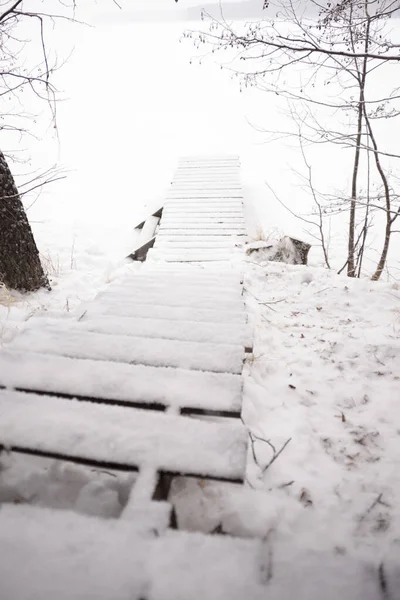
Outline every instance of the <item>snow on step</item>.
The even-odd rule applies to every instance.
[[[85,332],[73,330],[62,332],[56,328],[40,330],[37,328],[27,329],[14,339],[11,345],[12,349],[58,355],[76,358],[122,362],[133,364],[140,364],[159,367],[178,367],[184,369],[189,369],[218,372],[241,373],[244,359],[244,349],[239,345],[213,344],[164,339],[149,339],[138,337]]]
[[[101,405],[92,403],[0,389],[0,445],[12,448],[24,448],[42,452],[62,454],[72,458],[79,458],[139,468],[149,466],[172,473],[214,477],[229,480],[243,480],[246,460],[246,430],[240,422],[212,422],[140,409]]]
[[[231,222],[237,224],[239,223],[244,225],[245,223],[244,217],[238,213],[233,213],[217,214],[211,213],[211,214],[203,213],[199,215],[192,215],[188,214],[182,215],[172,215],[170,214],[163,217],[163,224],[172,221],[179,223],[195,222],[200,223],[214,223],[223,221],[227,222]]]
[[[182,200],[191,199],[243,199],[243,192],[240,190],[230,190],[226,189],[216,190],[215,191],[211,190],[179,190],[171,189],[166,196],[167,200],[184,199]]]
[[[186,370],[173,368],[160,368],[111,362],[75,359],[61,356],[16,351],[11,349],[0,351],[0,385],[6,387],[84,397],[144,404],[204,409],[208,410],[240,412],[242,399],[242,381],[239,375]]]
[[[176,321],[183,320],[202,322],[229,323],[246,323],[246,318],[243,310],[239,311],[197,308],[191,308],[176,306],[154,306],[147,304],[135,304],[116,302],[113,303],[96,301],[85,305],[82,311],[86,310],[90,310],[91,314],[100,314],[144,318],[152,318],[172,320]]]
[[[224,262],[228,262],[232,259],[231,253],[222,254],[222,252],[205,255],[202,251],[190,253],[188,252],[177,254],[179,253],[166,253],[162,250],[157,251],[154,248],[149,255],[149,258],[156,261],[161,260],[168,262],[175,263],[188,262],[190,263],[215,262],[219,263]]]
[[[142,597],[148,600],[265,600],[265,586],[260,586],[260,571],[264,554],[260,541],[237,539],[226,536],[208,536],[197,533],[173,532],[157,537],[140,536],[135,531],[135,526],[124,520],[104,519],[77,514],[69,511],[59,511],[24,505],[4,505],[0,513],[0,546],[3,550],[0,565],[1,597],[5,600],[137,600]]]
[[[168,189],[184,186],[193,187],[199,186],[201,188],[214,188],[212,189],[228,188],[241,189],[242,187],[240,180],[237,178],[227,177],[229,178],[222,178],[220,177],[215,179],[215,181],[205,182],[197,182],[192,179],[194,178],[188,178],[187,181],[182,181],[179,179],[174,178],[171,183],[171,188]]]
[[[192,185],[214,184],[224,184],[242,186],[241,182],[239,178],[232,175],[203,175],[199,174],[194,176],[192,175],[180,175],[176,174],[172,183]]]
[[[187,192],[193,191],[214,191],[216,192],[222,190],[241,190],[242,188],[240,184],[230,184],[221,182],[213,184],[214,183],[203,183],[201,184],[193,182],[189,183],[184,183],[175,181],[171,185],[170,190],[177,191],[182,191]]]
[[[216,250],[210,249],[175,249],[170,250],[158,247],[151,250],[149,257],[155,260],[163,260],[173,262],[179,262],[183,261],[192,262],[213,262],[230,261],[232,258],[232,249],[220,248]]]
[[[239,160],[221,160],[217,161],[209,160],[179,160],[178,163],[178,168],[194,167],[197,168],[227,168],[225,167],[234,168],[239,171],[240,165]]]
[[[101,302],[106,303],[110,301],[112,303],[120,302],[133,303],[146,303],[156,306],[181,306],[187,308],[197,308],[212,309],[217,308],[220,310],[226,309],[231,310],[244,310],[243,298],[239,295],[233,294],[228,294],[219,298],[217,294],[206,290],[185,290],[185,288],[165,290],[157,290],[145,292],[121,285],[114,288],[111,285],[108,291],[99,293],[97,297]]]
[[[235,213],[243,211],[243,204],[241,201],[230,198],[224,199],[219,199],[218,202],[212,202],[212,200],[193,198],[190,201],[189,197],[187,203],[179,200],[170,201],[166,202],[163,213],[163,215],[171,213],[182,212],[182,213],[189,212],[203,212],[206,210],[210,213],[214,214],[223,213]]]
[[[205,156],[201,157],[195,156],[188,156],[186,157],[182,157],[178,160],[178,164],[188,163],[197,164],[207,163],[208,164],[218,165],[226,163],[233,164],[240,166],[240,160],[237,156],[227,157],[217,157]]]
[[[188,230],[177,228],[166,228],[161,229],[157,235],[166,235],[170,237],[175,236],[195,235],[197,236],[206,235],[206,236],[210,234],[210,230],[206,227],[202,227],[200,223],[197,229],[192,229]],[[230,229],[225,229],[221,228],[219,229],[213,229],[213,234],[220,236],[239,236],[246,235],[246,230]]]
[[[218,240],[218,238],[214,241],[195,242],[187,241],[182,241],[182,238],[176,239],[172,238],[166,241],[164,241],[161,239],[155,242],[154,249],[185,249],[189,250],[191,249],[195,249],[199,251],[202,249],[213,249],[217,250],[221,248],[234,248],[234,242],[231,237],[226,237]]]
[[[185,220],[189,220],[194,218],[201,219],[205,221],[213,221],[221,219],[227,219],[240,220],[244,221],[244,216],[237,210],[230,213],[221,213],[212,211],[208,214],[201,213],[195,216],[191,214],[185,214],[181,215],[177,214],[167,214],[170,213],[174,213],[174,211],[169,211],[163,216],[163,220],[173,217],[176,219]]]
[[[170,206],[165,209],[165,214],[161,223],[162,224],[167,220],[174,220],[179,222],[183,222],[193,220],[197,222],[197,219],[202,219],[203,222],[218,222],[221,220],[233,220],[236,224],[239,220],[244,223],[243,212],[241,207],[219,207],[215,212],[212,206],[209,207],[205,205],[194,207],[187,205],[186,210],[182,211],[174,207]]]
[[[204,289],[212,287],[215,292],[229,288],[242,291],[241,283],[243,276],[241,272],[233,270],[204,270],[199,268],[193,269],[188,274],[188,269],[177,268],[173,269],[156,268],[152,265],[150,270],[144,262],[142,270],[131,277],[127,277],[120,282],[124,285],[131,286],[136,289],[138,285],[157,287],[164,287],[167,285],[169,290],[173,286],[183,284],[185,288],[200,287]],[[196,240],[195,235],[188,238]],[[215,239],[214,235],[211,239]]]
[[[245,226],[241,223],[220,222],[214,223],[181,223],[171,220],[173,221],[168,221],[160,226],[160,231],[178,229],[190,230],[202,228],[207,228],[209,231],[225,229],[232,231],[236,231],[241,232],[245,231]]]
[[[118,283],[110,284],[106,291],[99,294],[98,297],[103,298],[108,294],[115,296],[120,296],[122,301],[133,300],[140,302],[147,301],[152,304],[175,305],[191,306],[194,303],[200,307],[208,308],[207,303],[211,304],[210,308],[225,306],[232,306],[236,308],[244,310],[244,304],[242,296],[242,288],[238,285],[229,284],[225,287],[217,286],[202,286],[194,284],[190,285],[183,284],[175,286],[170,282],[149,284],[141,281],[140,277],[132,280],[128,279]]]
[[[208,206],[214,212],[214,207],[230,205],[242,207],[242,197],[240,196],[222,195],[218,197],[203,195],[202,196],[200,191],[200,196],[189,194],[182,194],[182,197],[169,197],[166,201],[165,208],[173,206],[177,207],[190,206]]]
[[[206,172],[210,172],[210,171],[222,174],[228,173],[233,175],[238,176],[240,172],[239,168],[235,165],[231,164],[223,164],[219,165],[205,164],[180,164],[177,168],[174,174],[176,178],[176,176],[184,171],[189,172],[194,176],[200,173]]]
[[[170,321],[159,319],[138,319],[126,317],[91,317],[90,312],[84,315],[81,320],[69,319],[43,318],[40,322],[41,329],[48,327],[62,331],[69,331],[73,329],[92,332],[115,335],[123,335],[150,338],[154,338],[220,344],[230,344],[246,346],[250,345],[252,338],[250,328],[246,325],[237,325],[233,328],[230,324],[199,323],[188,321]],[[37,322],[33,320],[27,323],[26,329],[37,328]]]
[[[200,236],[189,233],[184,239],[180,238],[176,238],[174,235],[169,235],[163,234],[155,240],[155,244],[160,243],[167,243],[171,242],[175,243],[190,242],[202,242],[200,243],[209,242],[218,242],[225,243],[230,246],[237,244],[242,242],[234,237],[236,236],[221,237],[221,236],[217,234],[211,233],[208,235],[202,235]]]
[[[139,274],[124,278],[112,284],[112,289],[123,287],[126,289],[136,290],[151,291],[157,289],[168,292],[173,292],[178,286],[186,292],[191,292],[200,291],[211,296],[229,295],[242,294],[241,275],[236,274],[232,277],[226,277],[223,273],[217,272],[213,275],[214,271],[207,271],[206,277],[202,276],[203,271],[199,270],[190,274],[171,271],[167,273],[158,271],[152,274],[151,272],[142,270]],[[189,240],[199,241],[195,237],[189,236]],[[167,241],[171,239],[165,236],[163,240]],[[220,239],[213,236],[211,240]]]
[[[173,237],[161,236],[155,243],[154,247],[160,246],[167,247],[184,247],[191,248],[189,247],[204,248],[215,248],[220,247],[231,248],[235,246],[234,236],[223,237],[215,236],[214,238],[202,240],[199,239],[195,240],[190,240],[188,235],[185,239]]]
[[[228,213],[226,212],[235,213],[243,211],[243,205],[241,199],[231,198],[221,198],[217,199],[217,197],[213,203],[213,198],[192,198],[185,202],[184,199],[171,199],[170,201],[166,201],[164,211],[165,214],[180,212],[204,212],[207,208],[208,214]]]

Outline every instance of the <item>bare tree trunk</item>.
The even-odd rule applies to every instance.
[[[355,251],[355,221],[357,198],[357,183],[360,159],[361,138],[362,134],[363,118],[365,102],[365,88],[367,73],[368,60],[367,55],[369,48],[370,20],[371,19],[367,18],[367,24],[366,28],[364,49],[365,55],[363,61],[361,74],[357,65],[357,61],[355,58],[358,74],[359,93],[357,127],[356,147],[353,170],[351,194],[349,227],[348,240],[347,275],[354,278],[356,274],[354,257]],[[353,35],[350,30],[351,37]]]
[[[376,270],[372,277],[372,280],[379,280],[386,263],[390,240],[392,223],[390,191],[388,181],[381,164],[378,151],[378,147],[372,128],[370,120],[364,107],[365,116],[364,116],[368,131],[374,150],[374,156],[377,169],[383,184],[385,197],[386,215],[385,237],[384,244]]]
[[[50,288],[48,280],[40,262],[38,250],[21,200],[14,180],[3,153],[0,150],[0,281],[11,289],[22,291],[34,291],[42,287]]]

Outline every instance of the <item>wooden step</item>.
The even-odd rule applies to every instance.
[[[203,249],[212,249],[217,250],[221,248],[231,249],[235,246],[232,238],[226,236],[221,238],[218,238],[214,241],[206,241],[202,242],[196,241],[182,241],[182,237],[178,239],[174,238],[163,242],[164,237],[160,237],[153,247],[157,250],[168,249],[176,249],[174,250],[184,249],[188,250],[193,249],[199,250]]]
[[[192,185],[197,184],[208,184],[219,183],[223,184],[225,183],[229,185],[231,184],[235,185],[242,186],[241,180],[239,178],[232,175],[221,176],[221,175],[197,175],[176,175],[170,184],[177,183],[188,184]]]
[[[204,289],[211,287],[216,290],[223,288],[232,287],[236,289],[241,288],[241,283],[243,279],[243,274],[237,270],[209,270],[195,269],[188,273],[186,269],[171,269],[165,270],[152,266],[150,271],[143,268],[140,272],[135,273],[131,276],[119,280],[121,284],[131,285],[136,288],[137,285],[162,286],[172,283],[177,284],[184,284],[185,287],[200,286]],[[190,236],[190,239],[197,240],[196,236]],[[215,239],[215,235],[209,237]]]
[[[185,190],[181,191],[177,190],[172,190],[167,193],[166,198],[167,200],[176,199],[184,199],[184,200],[196,198],[206,198],[210,199],[213,198],[217,199],[238,198],[243,199],[243,192],[240,190],[226,190],[222,189],[214,191],[210,190]]]
[[[247,325],[237,325],[233,328],[231,324],[211,324],[186,321],[168,321],[160,319],[110,318],[111,317],[91,318],[89,313],[81,322],[76,323],[76,326],[88,331],[118,335],[130,335],[140,337],[166,339],[217,344],[231,344],[245,346],[251,345],[251,331]],[[52,325],[56,326],[55,319]]]
[[[152,260],[161,260],[173,263],[180,263],[185,262],[192,263],[215,262],[213,263],[229,262],[233,256],[229,253],[220,253],[204,254],[204,252],[199,252],[165,253],[161,250],[154,250],[151,255]]]
[[[243,212],[243,203],[239,200],[230,198],[214,200],[212,199],[187,199],[187,201],[181,200],[173,200],[167,201],[164,210],[163,215],[172,211],[176,211],[185,212],[185,208],[188,209],[193,210],[197,208],[201,211],[205,209],[214,214],[218,214],[220,212]]]
[[[208,237],[210,233],[210,229],[203,227],[199,224],[197,229],[172,228],[167,228],[167,227],[160,229],[158,235],[161,236],[165,235],[169,237],[182,236],[188,236],[192,235],[199,236],[203,235]],[[226,229],[222,228],[216,229],[212,229],[214,235],[223,236],[239,236],[246,235],[246,229],[237,230],[239,229]]]
[[[230,421],[217,423],[152,411],[114,406],[97,405],[92,403],[0,389],[0,446],[13,450],[25,450],[42,455],[56,455],[67,458],[84,460],[135,470],[148,465],[169,473],[211,477],[235,481],[243,481],[246,459],[246,432],[242,424]]]
[[[244,310],[244,304],[242,296],[242,287],[240,284],[226,283],[226,286],[222,285],[209,286],[195,283],[188,284],[181,282],[174,287],[174,281],[161,281],[158,283],[154,281],[146,282],[139,277],[132,280],[128,279],[120,282],[116,282],[109,285],[106,292],[117,296],[121,293],[121,300],[126,301],[128,296],[137,300],[148,299],[149,303],[159,304],[160,297],[166,305],[171,305],[170,298],[175,305],[177,300],[187,307],[186,300],[193,301],[194,298],[200,307],[204,307],[204,301],[212,302],[211,308],[214,308],[214,304],[227,302],[229,304],[233,304],[240,310]]]
[[[203,191],[210,192],[208,191],[219,192],[228,190],[228,196],[232,193],[243,192],[241,184],[235,184],[218,181],[219,182],[201,183],[188,182],[184,183],[173,180],[169,188],[167,189],[167,193],[172,193],[178,191],[190,191],[199,192]]]
[[[209,165],[182,165],[177,168],[174,175],[184,174],[182,173],[195,175],[202,174],[234,175],[238,177],[239,170],[236,166],[232,165],[226,165],[216,166],[211,164]]]
[[[195,409],[239,414],[241,409],[242,380],[239,375],[138,365],[92,360],[13,350],[11,348],[0,351],[0,386],[36,392],[42,392],[136,406],[145,406],[161,410],[170,406],[180,409]],[[129,319],[119,317],[121,325]],[[103,317],[103,323],[107,322],[107,317]],[[150,323],[154,326],[154,320],[149,319]]]
[[[163,339],[149,339],[138,337],[85,332],[73,330],[67,331],[33,328],[24,331],[14,339],[10,347],[15,350],[57,355],[75,358],[110,361],[159,367],[178,367],[184,369],[202,370],[216,372],[241,373],[244,359],[244,350],[240,345],[212,344]]]
[[[167,229],[172,229],[176,228],[189,230],[194,229],[198,229],[200,225],[206,227],[210,231],[217,229],[223,229],[238,230],[242,231],[246,229],[242,223],[232,222],[221,220],[221,222],[211,223],[213,222],[208,223],[204,222],[199,223],[195,222],[180,222],[173,219],[167,219],[166,222],[162,222],[160,227],[160,231]]]
[[[211,289],[195,290],[189,288],[165,289],[142,290],[126,285],[110,286],[106,291],[100,292],[96,298],[101,302],[106,303],[127,303],[131,304],[136,303],[146,303],[156,306],[165,306],[191,308],[196,308],[225,310],[244,311],[244,302],[241,295],[229,292],[219,296],[217,292]],[[203,251],[213,254],[213,251]],[[221,249],[219,252],[225,251],[225,249]],[[230,253],[229,248],[225,252]],[[168,253],[167,249],[164,253]]]
[[[193,215],[189,214],[182,214],[184,215],[176,214],[177,215],[166,214],[163,218],[163,224],[173,219],[175,221],[179,223],[185,223],[195,221],[198,223],[215,223],[221,221],[232,221],[235,223],[245,223],[244,218],[242,214],[233,212],[234,213],[229,213],[217,214],[213,213],[207,214],[202,213]]]
[[[152,318],[172,320],[176,321],[185,320],[200,322],[231,323],[246,323],[246,318],[243,310],[238,311],[213,309],[195,308],[190,308],[178,306],[156,306],[148,304],[134,304],[117,302],[115,303],[107,303],[96,301],[82,306],[82,313],[86,310],[90,310],[92,314],[100,314],[141,318]]]

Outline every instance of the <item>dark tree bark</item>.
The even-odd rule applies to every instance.
[[[34,291],[42,287],[50,288],[48,279],[43,270],[39,257],[39,253],[21,200],[14,179],[3,154],[0,150],[0,281],[9,288],[23,292]]]

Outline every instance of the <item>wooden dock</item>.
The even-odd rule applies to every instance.
[[[64,460],[96,467],[139,473],[121,519],[108,521],[27,506],[9,506],[0,510],[0,548],[17,562],[34,546],[27,564],[33,571],[33,596],[23,595],[23,583],[17,578],[10,583],[10,599],[35,598],[88,598],[152,600],[175,599],[260,598],[266,594],[260,583],[260,542],[181,531],[169,497],[171,481],[177,475],[242,484],[245,477],[248,437],[240,417],[242,397],[242,369],[246,354],[252,345],[243,299],[238,242],[245,233],[238,158],[234,157],[192,158],[181,159],[158,220],[154,243],[140,272],[110,285],[73,318],[32,318],[22,333],[0,355],[0,447],[9,451]],[[111,544],[119,566],[114,577],[103,544]],[[61,594],[57,583],[75,581],[68,595]],[[77,555],[68,563],[62,550],[72,545]],[[92,539],[93,552],[85,552],[84,537]],[[74,575],[77,560],[83,573],[79,582]],[[14,535],[10,539],[7,523],[12,523]],[[59,553],[60,565],[54,557]]]

